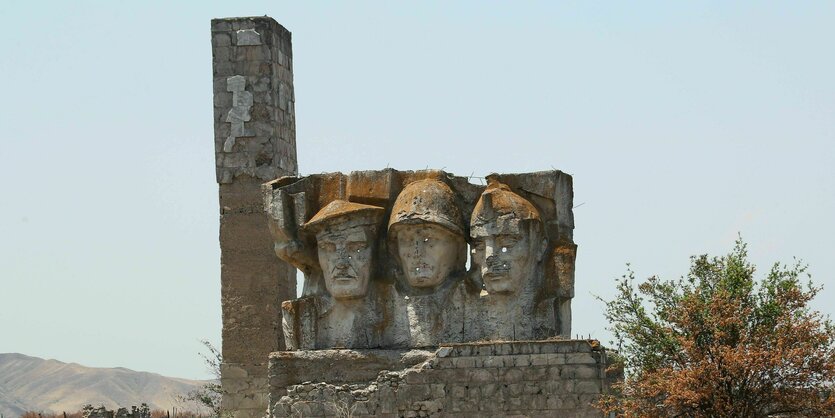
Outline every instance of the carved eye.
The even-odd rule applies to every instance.
[[[506,253],[507,251],[507,247],[502,247],[501,249],[502,253]]]
[[[351,252],[357,251],[356,252],[356,253],[360,253],[362,249],[366,247],[365,243],[361,242],[352,242],[347,245],[347,250]]]
[[[348,259],[352,259],[352,256],[348,256]]]
[[[427,242],[429,241],[429,238],[423,238],[425,239],[422,241]]]

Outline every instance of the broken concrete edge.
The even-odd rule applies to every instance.
[[[573,176],[561,170],[556,169],[522,173],[501,173],[491,172],[483,177],[473,176],[460,176],[453,173],[442,170],[429,169],[425,170],[397,170],[393,168],[386,168],[375,170],[354,170],[348,173],[336,172],[325,172],[313,174],[324,176],[343,176],[350,177],[364,174],[369,175],[380,173],[397,172],[402,175],[414,175],[424,173],[435,173],[440,172],[454,179],[500,179],[521,176],[529,176],[552,175],[558,177],[565,176],[573,186]],[[269,190],[278,189],[308,176],[283,176],[263,183],[265,187],[269,187]],[[479,185],[472,182],[470,184]]]
[[[394,357],[414,350],[310,350],[270,354],[270,417],[299,416],[338,416],[335,407],[353,411],[352,416],[435,416],[487,414],[518,414],[528,416],[600,416],[594,405],[595,401],[610,391],[611,385],[624,377],[622,372],[609,372],[613,363],[597,340],[553,340],[452,344],[438,346],[429,359],[411,366],[391,368],[392,364],[380,364],[349,379],[340,370],[355,370],[347,357],[363,354],[384,353],[384,357]],[[309,362],[311,354],[319,360]],[[298,367],[300,362],[308,366]]]
[[[567,339],[553,338],[542,340],[502,341],[492,341],[442,344],[436,347],[390,349],[345,349],[291,350],[271,352],[267,363],[272,387],[286,387],[312,380],[316,374],[305,376],[307,369],[316,369],[325,362],[334,376],[345,376],[345,380],[336,379],[340,383],[367,381],[379,372],[434,368],[438,360],[467,357],[550,355],[566,354],[592,355],[598,363],[608,363],[608,352],[618,353],[603,347],[597,339]],[[281,376],[277,376],[272,370],[280,363],[286,370]],[[334,383],[333,376],[329,376],[330,383]],[[368,373],[374,368],[376,373]]]
[[[235,28],[235,24],[239,24],[243,21],[258,22],[264,22],[268,23],[275,28],[279,29],[279,35],[286,35],[289,41],[292,33],[285,27],[272,18],[267,16],[251,16],[247,17],[211,18],[211,32],[226,32],[239,29]],[[248,28],[239,28],[242,29],[250,29]]]
[[[480,341],[460,343],[444,343],[440,345],[438,350],[445,348],[453,349],[467,347],[482,347],[502,345],[520,346],[521,347],[525,344],[541,345],[550,344],[554,344],[565,345],[566,347],[573,346],[574,348],[587,347],[587,350],[581,349],[577,351],[589,352],[607,350],[597,339],[568,339],[557,336],[555,337],[539,340]],[[518,353],[521,354],[536,354],[533,352],[528,353]]]

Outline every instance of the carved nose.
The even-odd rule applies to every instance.
[[[348,251],[345,247],[338,247],[337,250],[337,254],[338,260],[339,260],[341,264],[342,262],[347,263],[350,258],[351,258]]]

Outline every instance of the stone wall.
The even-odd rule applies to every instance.
[[[458,344],[443,346],[433,353],[420,350],[403,351],[389,350],[329,350],[278,352],[271,355],[269,368],[270,388],[270,417],[376,416],[391,417],[459,416],[464,417],[507,416],[542,417],[602,417],[602,413],[590,406],[601,393],[606,393],[617,375],[607,374],[606,369],[610,362],[605,351],[596,340],[549,340]]]
[[[295,297],[295,270],[275,256],[260,192],[261,183],[278,177],[297,174],[296,157],[291,36],[289,31],[269,17],[212,19],[211,27],[213,62],[214,119],[216,168],[220,205],[221,297],[223,320],[221,382],[224,390],[223,407],[239,417],[262,417],[267,405],[266,361],[270,352],[284,348],[281,330],[281,301]]]
[[[139,407],[135,406],[131,406],[130,412],[126,407],[121,407],[115,410],[109,410],[104,406],[94,407],[89,404],[83,405],[81,413],[82,418],[151,418],[151,412],[149,406],[143,402]],[[67,416],[65,412],[63,416]]]

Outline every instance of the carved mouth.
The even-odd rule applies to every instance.
[[[343,282],[355,280],[357,276],[351,272],[353,269],[349,266],[336,266],[332,271],[332,276],[335,281],[341,281]]]
[[[422,264],[412,269],[412,276],[415,277],[422,278],[431,277],[434,273],[434,268],[426,264]]]
[[[498,259],[500,258],[495,258],[491,257],[486,260],[486,264],[487,270],[483,275],[483,279],[494,280],[506,276],[510,270],[511,266],[509,262]]]
[[[483,277],[484,280],[493,281],[497,281],[506,278],[506,275],[507,271],[492,271],[484,274]]]

